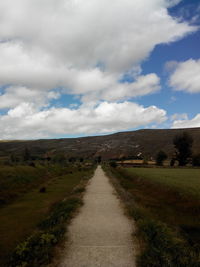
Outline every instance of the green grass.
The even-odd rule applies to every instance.
[[[75,196],[59,202],[54,205],[48,217],[43,220],[38,226],[37,230],[31,235],[22,242],[18,244],[13,252],[9,263],[9,267],[24,266],[37,267],[46,265],[50,263],[53,256],[53,250],[54,246],[58,244],[64,237],[66,230],[66,223],[69,222],[77,208],[82,205],[81,195]]]
[[[180,193],[190,195],[192,196],[200,199],[200,169],[181,169],[155,168],[128,168],[124,171],[128,173],[127,174],[145,178],[146,179],[151,182],[155,183],[159,183],[170,187],[179,191]]]
[[[26,192],[35,186],[49,179],[48,171],[46,167],[39,166],[35,168],[28,166],[0,166],[0,205],[4,205],[9,203],[11,202],[19,196]]]
[[[111,173],[117,180],[120,186],[126,190],[129,194],[122,197],[126,203],[130,215],[134,218],[137,223],[138,229],[138,236],[142,243],[142,252],[138,261],[138,266],[153,266],[157,267],[162,266],[178,267],[195,266],[200,266],[200,261],[199,257],[200,253],[200,182],[199,169],[194,169],[140,168],[110,168]]]
[[[39,190],[41,185],[30,192],[25,194],[16,200],[15,202],[0,209],[0,266],[3,266],[4,260],[8,258],[10,252],[14,249],[16,245],[32,232],[39,223],[46,218],[53,204],[69,196],[74,188],[77,186],[84,177],[87,177],[92,174],[92,170],[75,171],[75,168],[72,173],[71,169],[68,174],[56,177],[52,179],[45,183],[46,193],[40,193]]]

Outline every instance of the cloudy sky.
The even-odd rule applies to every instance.
[[[145,128],[169,128],[200,127],[200,0],[118,0],[112,1],[98,0],[7,0],[0,2],[0,139],[28,139],[70,137],[93,135]]]

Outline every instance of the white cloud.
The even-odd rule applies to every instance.
[[[57,62],[69,67],[91,67],[100,62],[104,64],[109,71],[124,71],[130,69],[133,65],[141,62],[144,58],[148,56],[156,44],[170,42],[196,29],[189,26],[185,23],[179,23],[167,14],[167,8],[170,3],[175,5],[174,1],[162,0],[153,0],[149,1],[141,0],[118,0],[114,1],[98,0],[70,0],[41,0],[17,0],[14,2],[10,0],[5,1],[1,1],[0,6],[1,13],[0,20],[0,36],[2,40],[13,40],[22,42],[24,47],[24,51],[35,54],[40,53],[44,53],[52,56],[52,63]]]
[[[49,137],[57,135],[76,134],[83,134],[106,133],[116,131],[125,130],[154,123],[161,123],[166,120],[166,113],[165,111],[154,106],[151,106],[147,108],[131,102],[114,103],[103,102],[96,106],[84,105],[76,109],[62,108],[53,108],[41,111],[38,112],[31,104],[24,103],[9,111],[8,114],[0,117],[0,127],[1,139],[10,139],[15,138],[26,139],[33,138]]]
[[[43,107],[47,105],[51,99],[56,99],[60,96],[58,92],[50,91],[42,91],[31,88],[10,86],[12,87],[10,87],[6,88],[4,94],[0,94],[0,109],[14,108],[22,103],[32,103],[35,107],[39,108]]]
[[[188,115],[186,113],[178,114],[180,113],[176,113],[172,115],[170,119],[173,121],[182,120],[187,120],[188,119]]]
[[[117,103],[109,103],[119,116],[120,108],[133,115],[128,109],[133,107],[136,112],[133,121],[116,123],[117,118],[113,117],[113,127],[108,128],[103,122],[108,117],[100,115],[96,118],[101,118],[99,126],[91,124],[91,114],[95,114],[102,104],[95,109],[92,105],[101,101],[124,101],[131,98],[157,92],[160,88],[160,81],[158,76],[153,73],[142,75],[141,68],[141,63],[146,60],[156,45],[173,42],[198,29],[185,22],[180,23],[177,19],[171,17],[167,11],[168,7],[177,4],[180,0],[117,0],[113,1],[101,0],[14,0],[0,1],[0,86],[6,86],[6,90],[0,95],[0,108],[9,108],[8,114],[1,118],[2,136],[7,137],[23,136],[24,131],[31,137],[39,136],[38,131],[43,135],[56,134],[55,129],[52,130],[48,123],[54,124],[53,117],[60,122],[58,132],[64,134],[69,133],[98,132],[111,130],[125,129],[150,122],[147,118],[146,111],[155,115],[159,109],[150,107],[143,110],[138,104]],[[50,99],[58,98],[59,94],[53,90],[59,87],[60,93],[79,96],[84,105],[77,109],[63,109],[47,108]],[[132,83],[120,82],[127,72],[133,79]],[[82,121],[86,121],[86,126],[80,126]],[[74,121],[68,120],[70,116],[74,117]],[[91,108],[83,108],[87,103]],[[25,121],[21,114],[25,114]],[[112,127],[112,118],[109,123]],[[22,112],[27,109],[27,114]],[[84,116],[78,113],[84,112]],[[13,125],[17,129],[13,131]]]
[[[170,77],[170,81],[169,82],[171,87],[178,91],[183,91],[191,93],[199,93],[200,91],[200,60],[195,60],[191,59],[184,62],[182,62],[178,63],[175,69],[175,70]]]
[[[200,114],[197,114],[194,118],[190,120],[188,119],[179,120],[175,120],[173,123],[172,128],[189,128],[200,127]]]
[[[176,40],[191,32],[196,30],[196,27],[189,26],[187,23],[179,23],[167,14],[167,8],[169,4],[175,4],[176,1],[160,0],[153,0],[149,1],[139,0],[134,1],[130,0],[119,0],[115,1],[97,0],[84,0],[86,1],[76,0],[47,0],[40,1],[38,0],[18,0],[14,1],[9,0],[0,2],[0,38],[2,42],[0,45],[0,56],[1,60],[0,73],[0,84],[9,84],[34,88],[46,88],[51,89],[58,86],[69,87],[71,82],[70,78],[72,73],[78,73],[81,80],[85,81],[86,85],[93,90],[99,90],[94,86],[95,71],[94,66],[103,66],[105,73],[102,73],[102,79],[107,79],[107,75],[115,79],[115,84],[119,80],[120,76],[131,69],[137,67],[147,57],[157,44],[171,42]],[[80,82],[78,91],[84,91],[82,85]]]

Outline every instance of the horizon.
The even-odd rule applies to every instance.
[[[167,130],[175,131],[179,130],[182,131],[193,130],[200,129],[200,127],[192,127],[190,128],[160,128],[158,129],[146,128],[134,130],[114,132],[113,133],[94,135],[81,136],[73,137],[68,137],[54,138],[50,138],[32,139],[3,139],[5,140],[1,139],[0,138],[0,142],[15,142],[38,141],[54,140],[69,139],[75,139],[88,138],[99,137],[110,136],[118,134],[123,134],[130,133],[138,131],[163,131]]]
[[[148,2],[144,0],[108,2],[103,0],[85,1],[68,0],[56,1],[16,0],[15,2],[8,0],[0,5],[0,9],[3,14],[0,19],[0,57],[1,61],[0,72],[0,140],[28,140],[74,138],[108,135],[114,133],[140,130],[145,129],[175,129],[200,127],[200,12],[200,3],[195,0],[153,0]]]

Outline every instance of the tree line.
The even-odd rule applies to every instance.
[[[173,140],[173,143],[175,150],[174,154],[170,161],[170,166],[174,166],[177,161],[178,163],[178,165],[181,166],[185,166],[189,163],[190,163],[194,166],[200,166],[200,153],[196,154],[193,154],[192,150],[193,140],[192,136],[186,132],[184,132],[180,134],[175,136]],[[160,166],[162,166],[164,161],[168,158],[167,154],[162,150],[158,152],[156,156],[156,164]]]

